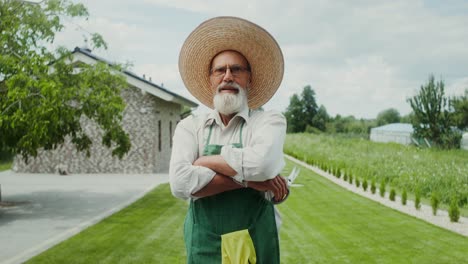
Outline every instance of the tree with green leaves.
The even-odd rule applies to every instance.
[[[306,125],[312,125],[313,127],[313,120],[318,110],[318,106],[316,102],[315,95],[315,91],[310,87],[312,86],[308,85],[303,88],[303,90],[301,94],[301,99],[305,121]]]
[[[412,121],[414,117],[414,113],[412,112],[411,112],[406,115],[401,116],[400,121],[402,123],[412,123]]]
[[[445,95],[445,83],[441,80],[436,83],[434,76],[430,75],[427,84],[421,86],[418,94],[408,99],[414,114],[412,121],[415,136],[421,138],[425,138],[433,142],[437,146],[444,148],[451,148],[459,146],[460,138],[459,134],[451,129],[451,120],[449,108],[449,100]]]
[[[457,97],[453,97],[451,100],[451,105],[453,112],[452,117],[452,121],[455,126],[462,130],[468,130],[468,89],[465,89],[464,95]]]
[[[312,122],[313,126],[317,128],[322,131],[326,131],[326,124],[329,122],[330,118],[330,117],[327,112],[326,108],[322,105],[318,108],[316,115],[313,117]]]
[[[379,113],[377,117],[377,125],[380,126],[387,124],[395,123],[399,123],[401,118],[400,114],[397,110],[393,108],[389,108]]]
[[[287,131],[291,133],[303,132],[305,129],[306,125],[304,117],[303,109],[301,100],[297,94],[293,94],[293,95],[290,99],[290,103],[285,113],[285,116],[287,120]]]
[[[72,53],[61,46],[52,52],[49,47],[54,41],[55,35],[63,29],[62,18],[87,18],[89,13],[83,4],[75,4],[68,0],[46,0],[38,2],[14,0],[0,0],[0,145],[0,149],[11,151],[24,157],[37,155],[39,149],[53,149],[62,144],[68,135],[78,150],[88,152],[92,141],[81,126],[80,119],[87,118],[96,122],[103,131],[102,144],[113,148],[112,154],[121,157],[130,149],[130,141],[128,135],[121,127],[122,113],[125,107],[119,91],[126,86],[125,78],[115,73],[122,69],[117,66],[112,66],[102,63],[92,65],[72,63]],[[100,34],[89,34],[88,39],[93,48],[108,48]]]
[[[309,84],[303,88],[301,95],[294,94],[290,99],[290,103],[286,110],[285,114],[288,124],[288,132],[295,133],[300,132],[304,132],[307,126],[314,126],[313,120],[316,114],[317,114],[318,108],[315,97],[315,92]]]

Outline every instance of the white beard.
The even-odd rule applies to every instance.
[[[220,113],[224,115],[229,115],[240,112],[247,104],[248,100],[246,90],[236,83],[230,83],[228,84],[224,83],[217,87],[216,93],[213,99],[214,108]],[[239,92],[237,94],[233,93],[220,93],[220,89],[224,86],[231,86],[237,88]]]

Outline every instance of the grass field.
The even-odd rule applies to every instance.
[[[13,162],[13,154],[9,153],[10,152],[0,150],[0,171],[10,170]]]
[[[468,200],[468,151],[460,150],[450,150],[422,149],[410,146],[405,146],[393,143],[388,144],[371,142],[367,140],[359,139],[342,138],[334,136],[307,134],[287,134],[284,152],[310,164],[337,169],[362,179],[366,178],[370,181],[374,177],[378,183],[383,180],[398,190],[408,189],[409,194],[419,190],[424,198],[429,198],[433,192],[438,193],[443,203],[448,204],[453,195],[458,198],[460,206],[466,207]]]
[[[12,163],[12,161],[0,161],[0,172],[3,171],[11,169]]]
[[[468,238],[442,229],[385,207],[347,191],[310,171],[303,168],[296,182],[304,186],[294,188],[288,201],[278,206],[283,215],[283,225],[281,229],[281,263],[462,263],[468,259]],[[144,197],[128,207],[32,259],[26,263],[185,263],[185,254],[182,233],[183,220],[187,209],[187,203],[172,197],[167,184],[158,187]],[[288,161],[285,174],[291,169],[292,163]]]

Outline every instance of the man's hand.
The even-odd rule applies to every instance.
[[[275,199],[276,202],[283,200],[286,196],[288,192],[287,183],[285,179],[279,175],[278,175],[274,178],[266,181],[260,182],[249,181],[248,183],[248,187],[260,191],[269,191],[273,192]]]

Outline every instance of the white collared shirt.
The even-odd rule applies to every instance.
[[[210,126],[214,122],[209,144],[223,145],[220,156],[238,173],[234,178],[238,181],[264,181],[273,178],[281,172],[285,164],[283,154],[283,146],[286,134],[286,119],[281,113],[274,111],[251,111],[249,116],[249,109],[245,108],[230,120],[226,127],[222,122],[219,114],[216,110],[200,116],[190,116],[184,119],[177,125],[173,139],[173,145],[169,173],[171,190],[174,196],[184,199],[193,198],[192,194],[200,190],[212,180],[217,172],[205,167],[192,165],[194,161],[202,155],[208,137]],[[239,143],[240,127],[245,120],[242,135],[243,148],[234,148],[230,144]]]

